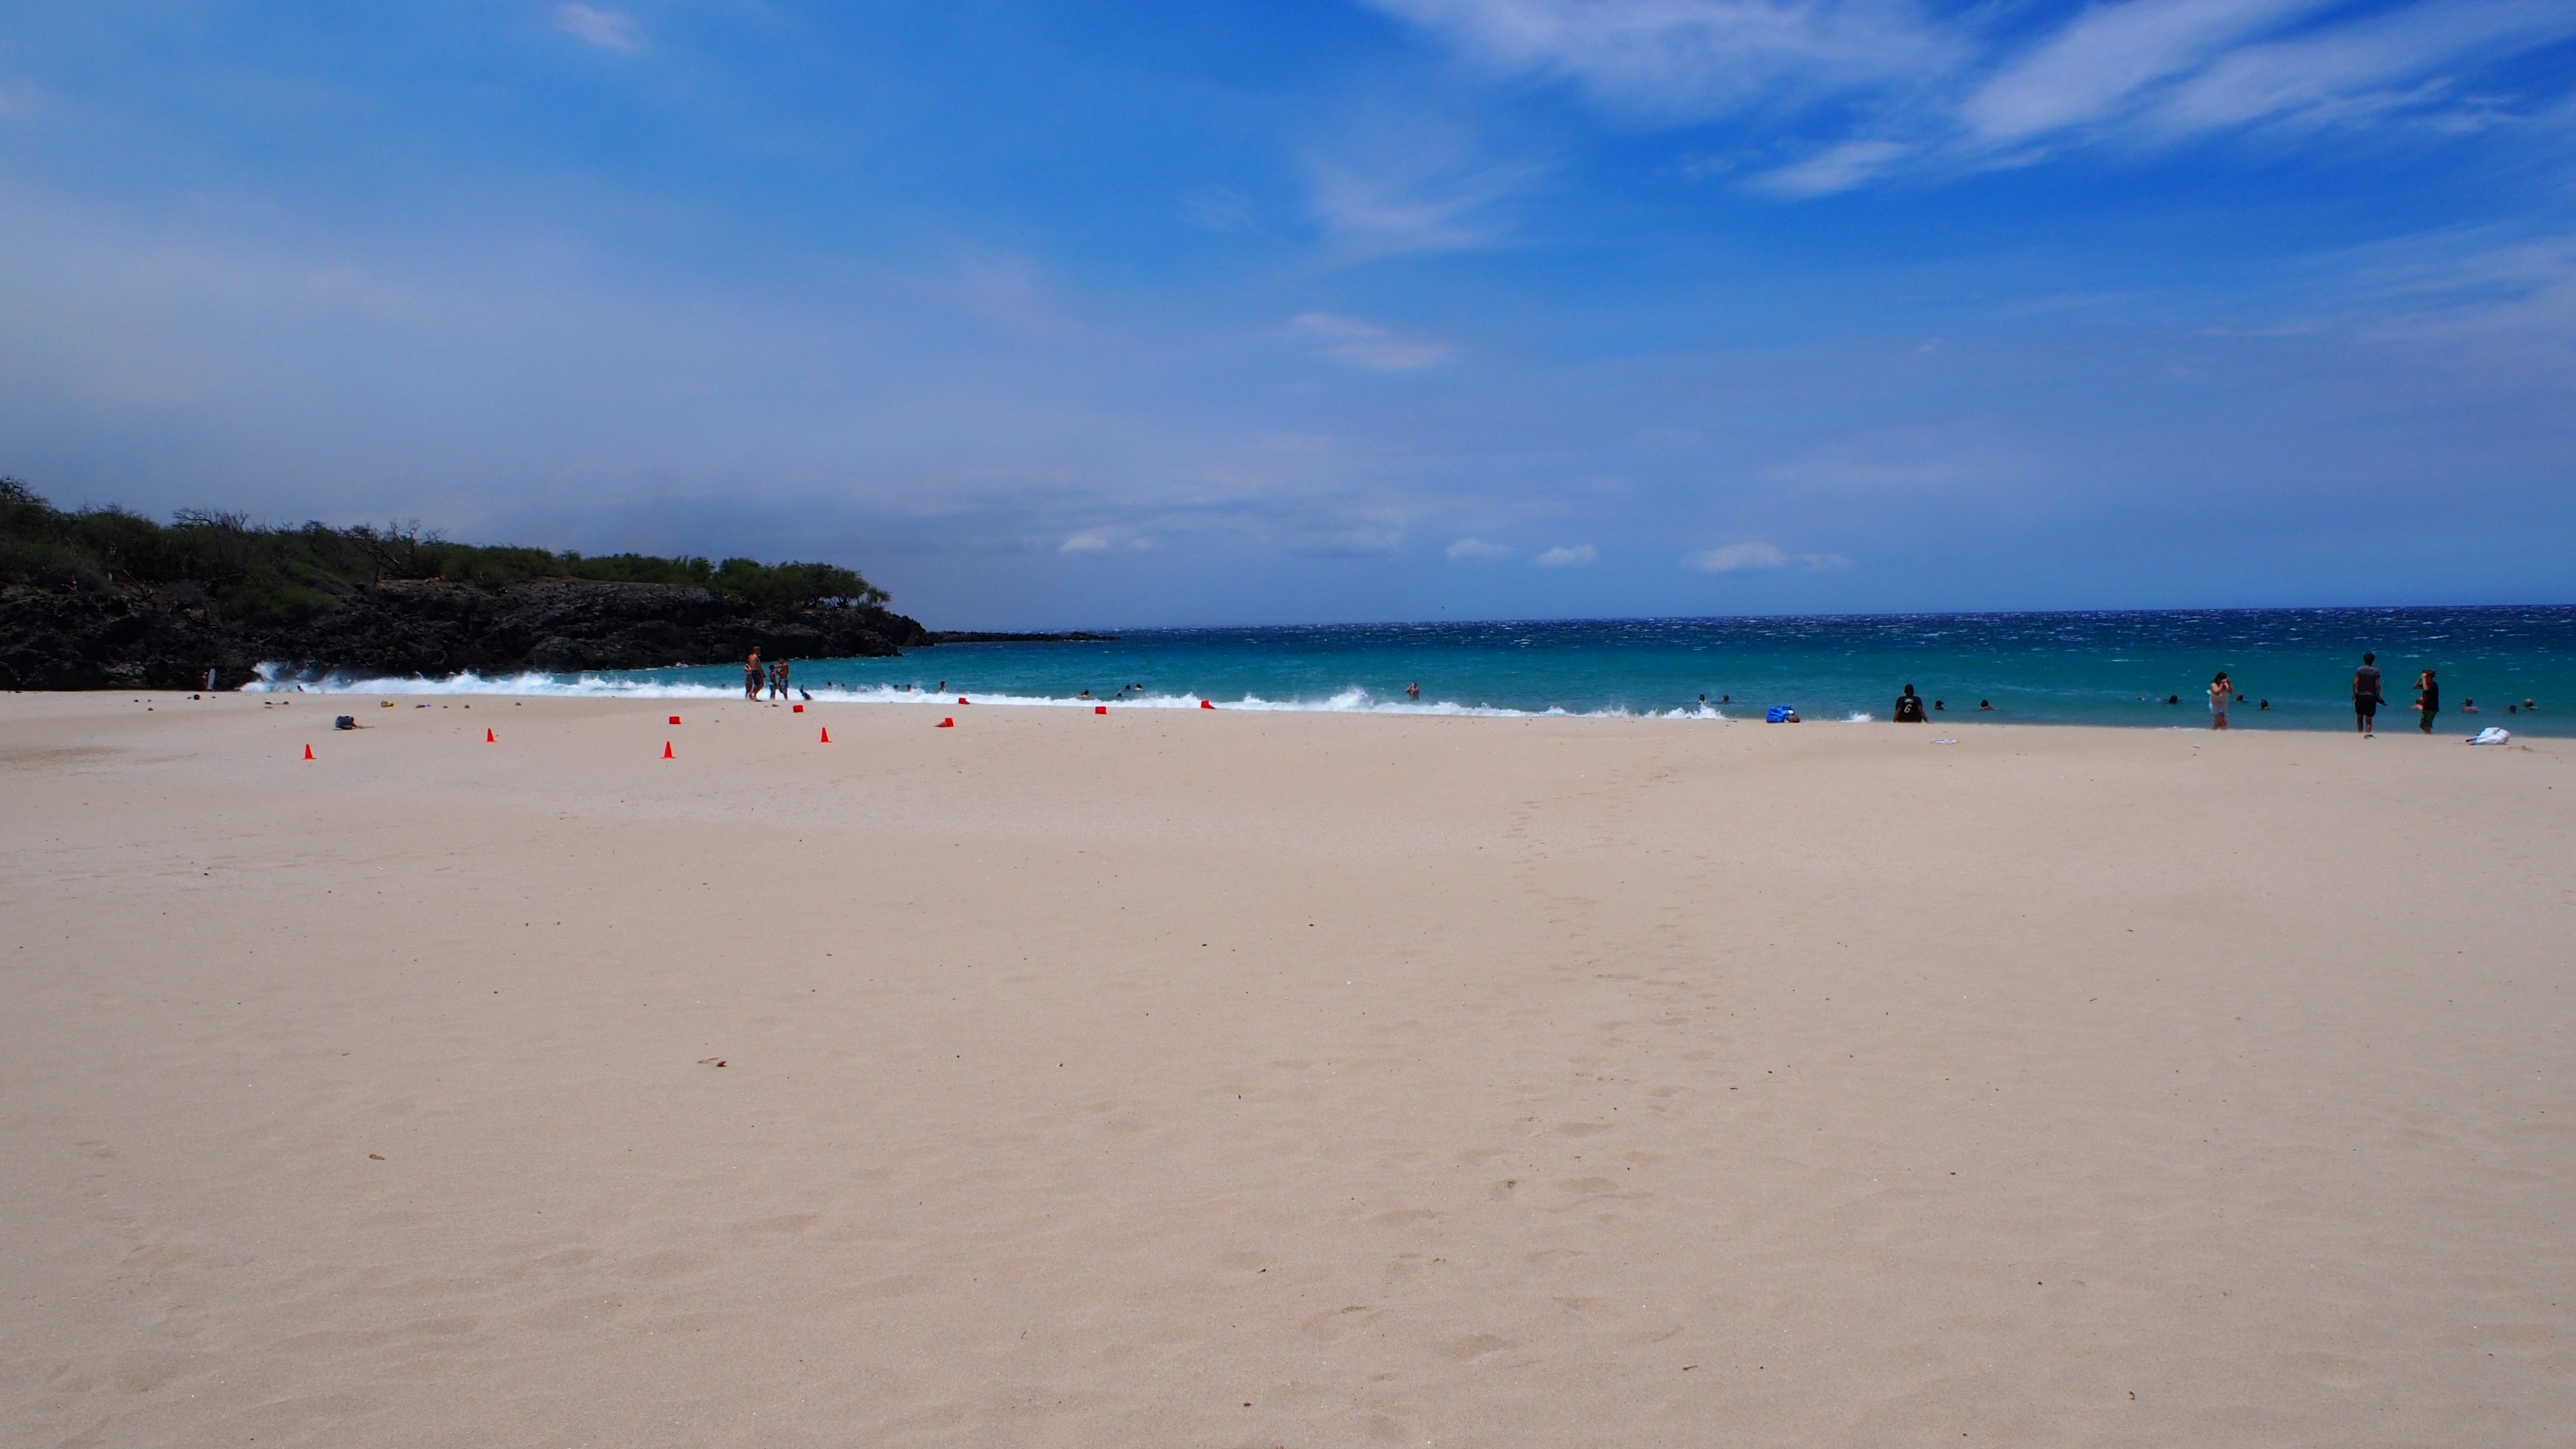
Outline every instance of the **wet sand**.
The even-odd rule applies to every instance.
[[[2539,1444],[2576,1424],[2576,886],[2576,741],[2474,750],[2444,736],[1537,720],[684,703],[475,700],[474,707],[120,695],[0,696],[0,1443],[154,1445]]]

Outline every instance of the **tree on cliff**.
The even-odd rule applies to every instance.
[[[61,510],[16,478],[0,478],[0,582],[73,591],[139,585],[240,618],[308,618],[367,584],[396,580],[437,580],[492,589],[549,578],[704,587],[778,614],[813,607],[876,607],[890,598],[852,569],[825,563],[764,564],[748,558],[659,557],[628,552],[594,557],[530,547],[459,544],[410,523],[339,528],[312,521],[295,528],[254,524],[245,514],[183,509],[166,525],[116,506]]]

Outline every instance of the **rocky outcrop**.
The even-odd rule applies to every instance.
[[[819,606],[773,613],[731,594],[698,587],[553,579],[491,589],[441,582],[392,582],[363,587],[295,622],[219,618],[203,601],[179,593],[129,589],[71,591],[18,586],[0,589],[0,688],[194,687],[213,666],[224,684],[236,687],[262,662],[311,671],[439,677],[465,671],[492,674],[534,670],[631,669],[735,661],[756,646],[771,658],[879,657],[931,641],[918,621],[879,608]]]

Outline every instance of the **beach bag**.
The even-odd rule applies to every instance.
[[[1791,706],[1776,705],[1768,708],[1765,715],[1765,723],[1797,722],[1796,710]]]
[[[2473,745],[2501,745],[2510,741],[2512,735],[2505,728],[2491,726],[2483,729],[2477,734],[2467,738],[2466,742]]]
[[[353,730],[358,728],[354,716],[340,715],[335,718],[334,725],[334,730]]]

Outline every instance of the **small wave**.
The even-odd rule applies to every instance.
[[[1105,704],[1122,709],[1199,710],[1204,702],[1220,710],[1313,713],[1356,713],[1471,718],[1627,718],[1726,721],[1729,717],[1711,706],[1640,711],[1618,706],[1578,712],[1559,707],[1531,710],[1434,700],[1382,700],[1356,685],[1321,699],[1270,699],[1248,693],[1230,701],[1197,695],[1054,696],[959,690],[943,692],[883,685],[854,687],[827,685],[822,687],[796,686],[800,700],[814,703],[948,705],[961,698],[985,705],[1088,709]],[[729,684],[581,674],[569,676],[539,671],[487,676],[470,671],[444,677],[354,675],[339,671],[315,673],[264,662],[243,692],[344,695],[467,696],[713,700],[742,699],[741,691]]]

